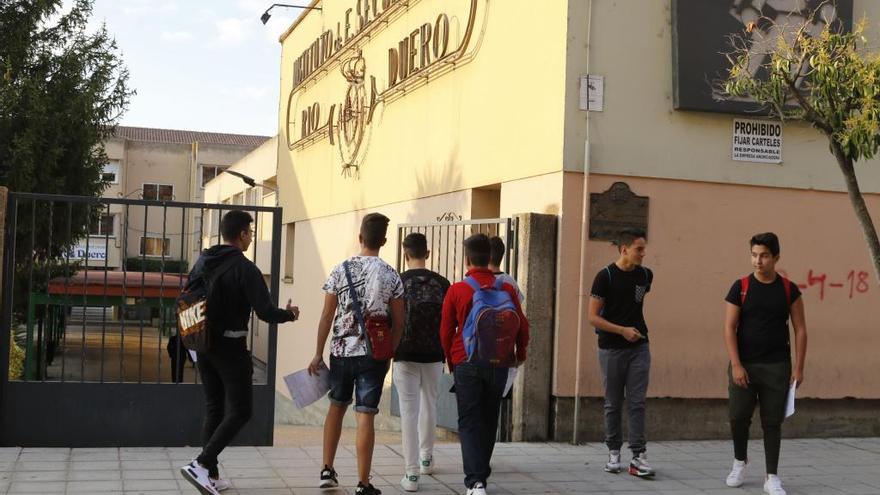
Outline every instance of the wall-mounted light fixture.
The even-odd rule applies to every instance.
[[[265,25],[272,15],[268,12],[275,7],[295,8],[309,10],[316,10],[320,11],[323,9],[320,7],[302,6],[283,4],[274,3],[262,14],[260,20]]]

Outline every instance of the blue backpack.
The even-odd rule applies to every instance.
[[[510,294],[502,288],[504,282],[498,278],[492,286],[481,287],[476,280],[469,276],[464,280],[474,291],[471,308],[462,331],[462,338],[469,363],[487,367],[511,367],[515,365],[515,346],[521,323],[520,318]]]

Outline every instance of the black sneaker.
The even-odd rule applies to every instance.
[[[364,486],[360,481],[355,492],[356,495],[381,495],[382,492],[374,487],[371,483],[366,486]]]
[[[338,486],[337,474],[334,469],[329,467],[330,466],[325,465],[320,474],[320,479],[319,488],[333,488]]]

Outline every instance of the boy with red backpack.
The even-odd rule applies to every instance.
[[[512,286],[497,279],[489,268],[491,249],[489,239],[485,234],[475,234],[464,241],[465,263],[468,269],[466,279],[452,285],[444,299],[440,329],[440,338],[449,368],[453,373],[459,420],[459,432],[467,495],[485,495],[487,480],[491,473],[490,462],[496,438],[501,401],[510,368],[521,365],[526,359],[526,351],[529,340],[529,324],[520,306],[516,291]]]
[[[738,487],[743,484],[750,424],[755,406],[760,403],[760,414],[763,433],[767,477],[764,484],[764,492],[770,495],[785,495],[777,470],[781,443],[781,425],[784,419],[789,388],[793,384],[800,387],[803,377],[807,340],[803,301],[798,286],[777,273],[775,267],[779,259],[780,250],[778,237],[773,232],[754,235],[750,241],[751,258],[754,272],[748,276],[734,282],[725,300],[726,311],[724,338],[730,360],[728,371],[729,411],[735,458],[732,469],[726,480],[727,486]],[[796,355],[795,367],[792,367],[789,334],[789,318],[794,328]]]

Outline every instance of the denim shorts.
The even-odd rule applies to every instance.
[[[355,397],[355,412],[374,414],[379,412],[378,408],[386,375],[389,369],[389,361],[377,361],[368,356],[342,357],[330,356],[330,386],[329,399],[334,405],[346,406],[351,404],[353,392]]]

